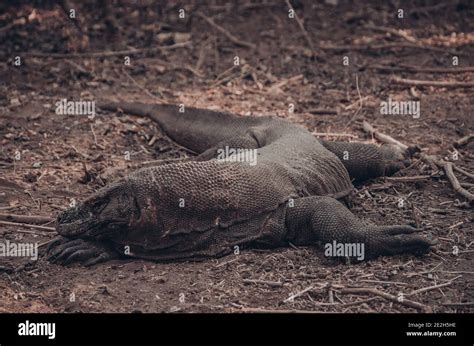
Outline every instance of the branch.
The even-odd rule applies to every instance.
[[[407,79],[401,78],[397,76],[391,78],[392,82],[399,84],[414,86],[424,86],[447,87],[458,87],[465,88],[474,87],[474,82],[469,82],[447,81],[433,81],[421,80]]]
[[[55,228],[53,227],[42,226],[30,224],[22,223],[11,222],[5,221],[0,221],[0,224],[3,225],[13,226],[30,228],[48,231],[53,232],[55,231]]]
[[[472,140],[474,139],[474,133],[469,134],[455,141],[453,144],[457,148],[467,144],[468,143]]]
[[[455,191],[464,197],[470,201],[468,202],[473,202],[474,200],[474,195],[462,187],[461,186],[453,171],[453,164],[450,162],[445,162],[443,167],[445,171],[446,175],[452,186]]]
[[[148,53],[158,51],[171,50],[184,47],[191,45],[191,40],[186,42],[182,42],[167,46],[160,47],[146,48],[142,48],[140,49],[134,48],[126,50],[116,51],[91,52],[79,53],[52,53],[30,52],[26,52],[19,55],[21,55],[29,57],[50,58],[60,59],[65,58],[69,59],[82,58],[97,58],[117,56],[133,55],[143,53]]]
[[[243,283],[247,283],[262,284],[267,285],[271,287],[282,287],[283,285],[284,284],[280,281],[272,281],[253,279],[243,279],[242,281]]]
[[[404,31],[400,29],[396,29],[385,27],[372,25],[368,23],[365,27],[368,29],[370,29],[383,32],[392,34],[400,37],[411,43],[415,43],[417,42],[416,38],[413,37],[404,32]]]
[[[295,19],[301,30],[312,52],[314,57],[318,56],[318,55],[315,48],[313,43],[308,33],[304,27],[304,25],[301,19],[299,18],[289,0],[285,0],[286,3],[289,9],[293,10],[295,17]]]
[[[376,131],[371,124],[364,120],[363,123],[363,127],[364,131],[370,134],[375,138],[384,143],[389,144],[395,145],[399,147],[403,150],[407,150],[408,146],[396,140],[390,136]]]
[[[406,299],[401,299],[391,294],[372,288],[347,288],[341,290],[341,293],[350,294],[371,294],[379,296],[388,300],[420,310],[424,312],[430,312],[433,310],[429,306],[422,304],[418,302]]]
[[[319,47],[324,50],[337,51],[348,51],[355,50],[353,51],[372,50],[378,50],[400,48],[410,48],[415,49],[428,50],[438,52],[455,54],[460,55],[467,55],[461,52],[457,53],[453,51],[448,51],[444,49],[431,46],[426,46],[417,44],[401,42],[394,42],[396,43],[375,44],[371,44],[345,45],[323,45]]]
[[[420,67],[408,65],[391,66],[385,65],[374,65],[367,67],[370,69],[386,71],[411,72],[419,73],[417,72],[426,73],[453,73],[451,74],[459,73],[474,72],[474,67],[464,67],[450,68]]]
[[[227,37],[230,41],[239,46],[247,47],[248,48],[252,49],[256,49],[256,45],[253,44],[245,41],[243,41],[233,35],[228,31],[216,23],[210,18],[205,15],[201,12],[196,12],[196,15],[203,19],[221,33]]]
[[[444,161],[444,160],[432,155],[428,155],[424,153],[420,153],[419,156],[421,160],[430,165],[433,169],[440,168],[444,169],[447,178],[450,182],[454,190],[468,200],[471,205],[474,200],[474,195],[468,191],[463,188],[454,174],[453,169],[459,171],[467,176],[474,176],[474,175],[459,168],[451,162]],[[389,136],[376,131],[371,124],[364,120],[363,125],[364,131],[369,133],[377,139],[382,142],[388,144],[392,144],[397,146],[403,150],[409,150],[413,148],[406,145],[396,140]]]
[[[19,215],[4,213],[0,213],[0,220],[10,221],[14,222],[25,223],[31,223],[38,224],[47,223],[52,221],[54,220],[50,217],[42,216],[33,216]]]

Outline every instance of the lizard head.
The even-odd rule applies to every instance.
[[[76,238],[78,237],[100,239],[108,238],[112,235],[128,229],[130,223],[139,211],[134,195],[131,184],[128,180],[122,180],[98,191],[76,206],[62,212],[58,215],[56,223],[56,230],[61,235],[70,238]]]

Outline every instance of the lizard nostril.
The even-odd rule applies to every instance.
[[[57,222],[60,223],[64,220],[64,214],[62,211],[57,217]]]

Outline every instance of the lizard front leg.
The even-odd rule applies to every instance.
[[[317,242],[328,244],[335,243],[345,245],[357,244],[364,245],[363,259],[371,259],[382,255],[411,254],[421,255],[429,251],[433,243],[416,233],[419,230],[407,225],[378,226],[360,220],[339,202],[333,198],[322,196],[312,196],[295,200],[294,207],[287,207],[286,222],[286,227],[288,231],[288,239],[295,244],[306,245]]]

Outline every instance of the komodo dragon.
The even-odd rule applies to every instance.
[[[305,129],[277,117],[243,117],[228,113],[192,108],[180,109],[176,106],[120,102],[99,104],[100,109],[111,111],[121,110],[153,119],[171,139],[199,155],[187,162],[171,163],[141,169],[98,191],[78,205],[59,214],[56,228],[60,236],[48,247],[49,258],[52,262],[65,264],[79,262],[86,266],[123,256],[155,260],[197,260],[226,255],[238,248],[264,247],[269,248],[284,246],[290,243],[297,245],[310,245],[318,243],[364,244],[365,258],[406,253],[421,254],[428,252],[434,243],[416,233],[417,229],[407,225],[378,226],[358,219],[339,200],[354,190],[350,179],[361,180],[393,173],[403,167],[406,157],[391,146],[386,145],[379,147],[370,144],[320,141]],[[216,158],[225,148],[256,149],[256,165],[230,157],[225,160]]]

